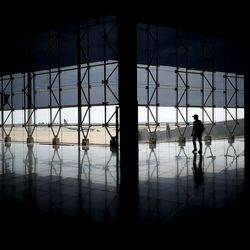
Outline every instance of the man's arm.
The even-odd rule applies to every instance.
[[[194,134],[194,124],[193,127],[191,135],[192,137]]]

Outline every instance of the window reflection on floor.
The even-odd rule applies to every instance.
[[[65,146],[61,145],[53,148],[52,145],[38,144],[30,145],[18,143],[2,144],[0,153],[1,157],[0,166],[0,197],[13,197],[18,207],[27,206],[27,201],[32,208],[42,213],[60,214],[70,216],[88,216],[93,223],[103,223],[116,221],[119,211],[119,163],[116,151],[111,151],[109,147],[99,146],[91,146],[85,150],[76,146]],[[244,171],[244,139],[238,139],[231,145],[225,140],[212,141],[212,145],[204,145],[203,154],[192,154],[192,142],[187,142],[185,146],[180,146],[176,143],[158,143],[154,149],[147,144],[139,144],[139,190],[138,223],[157,225],[165,223],[181,211],[185,214],[191,207],[212,208],[226,208],[237,201],[243,191]]]

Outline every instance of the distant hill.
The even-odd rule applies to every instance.
[[[156,132],[157,140],[160,141],[177,141],[179,136],[179,132],[177,127],[176,129],[176,127],[169,130],[165,129],[166,130],[161,130]],[[229,132],[226,126],[225,121],[220,121],[222,122],[217,122],[214,126],[211,132],[212,139],[223,139],[228,138]],[[234,134],[235,136],[239,137],[244,136],[244,119],[238,119],[238,124],[235,129]],[[149,139],[149,133],[147,128],[143,128],[139,128],[139,141],[148,141]],[[186,140],[190,140],[192,139],[191,135],[193,127],[192,125],[191,125],[186,128],[185,134]],[[235,122],[232,120],[228,121],[227,120],[227,125],[230,131],[232,131],[233,127],[235,126]],[[213,124],[209,123],[204,123],[205,127],[208,132]],[[180,128],[181,132],[183,132],[185,128],[184,126]],[[204,133],[204,137],[206,135],[205,131]],[[166,127],[167,129],[167,125],[166,123]]]

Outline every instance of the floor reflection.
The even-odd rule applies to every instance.
[[[193,162],[193,173],[195,185],[196,188],[200,187],[199,186],[203,181],[203,174],[204,176],[202,163],[203,162],[203,158],[202,154],[198,154],[199,162],[197,167],[197,153],[194,153]]]
[[[15,206],[19,207],[22,211],[41,214],[47,214],[80,219],[84,219],[85,223],[101,223],[110,224],[117,223],[119,216],[119,156],[116,151],[111,151],[109,147],[94,146],[84,149],[74,146],[67,146],[53,147],[49,145],[34,144],[30,145],[18,143],[7,144],[1,143],[0,196],[14,200]],[[137,215],[137,225],[164,225],[178,214],[188,214],[194,207],[207,208],[226,208],[237,200],[243,192],[244,172],[244,140],[239,140],[232,144],[228,144],[224,139],[205,146],[203,155],[192,154],[192,144],[188,142],[185,146],[179,146],[175,143],[159,143],[156,148],[151,148],[144,144],[139,145],[139,201]]]

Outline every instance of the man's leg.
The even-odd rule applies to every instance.
[[[198,136],[199,146],[199,153],[202,153],[202,136],[200,135]]]
[[[197,151],[196,142],[197,136],[195,134],[193,137],[193,145],[194,149],[193,152],[196,151]]]

